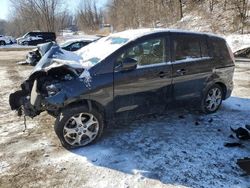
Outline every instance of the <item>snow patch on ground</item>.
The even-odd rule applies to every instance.
[[[27,46],[16,44],[10,44],[12,45],[8,45],[0,46],[0,49],[32,49],[36,47],[37,46]]]
[[[169,110],[160,115],[151,115],[132,122],[125,122],[109,129],[105,129],[105,133],[98,143],[83,148],[68,150],[62,148],[53,130],[54,119],[50,119],[44,112],[33,120],[28,118],[28,128],[27,132],[22,132],[24,127],[22,120],[17,118],[14,112],[10,112],[8,104],[8,96],[10,92],[19,88],[19,82],[31,71],[29,67],[12,65],[4,62],[0,66],[1,89],[0,94],[2,98],[0,120],[0,183],[9,187],[54,187],[58,186],[71,187],[187,187],[215,188],[220,187],[234,187],[249,188],[250,177],[244,176],[244,172],[236,165],[237,159],[249,156],[250,152],[250,146],[249,141],[240,141],[245,147],[229,148],[224,147],[224,142],[238,142],[237,138],[228,138],[231,133],[230,126],[236,128],[250,123],[249,113],[250,99],[249,85],[242,85],[242,81],[237,78],[243,77],[250,80],[247,70],[250,66],[246,64],[236,68],[235,93],[232,97],[222,103],[222,107],[217,113],[209,115],[203,115],[184,109]],[[242,93],[242,89],[247,91]]]
[[[250,112],[250,98],[246,99],[242,98],[232,97],[227,100],[223,102],[223,106],[231,110],[245,111]]]

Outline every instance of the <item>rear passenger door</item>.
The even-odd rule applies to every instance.
[[[181,33],[172,34],[172,50],[173,54],[172,58],[173,72],[173,76],[174,96],[176,100],[181,99],[201,97],[202,89],[205,87],[206,79],[211,76],[212,72],[212,59],[209,55],[206,35],[185,34]]]

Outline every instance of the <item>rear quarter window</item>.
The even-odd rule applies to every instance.
[[[231,59],[230,56],[229,52],[227,48],[226,41],[222,39],[213,38],[211,41],[213,49],[213,54],[214,58],[218,59],[222,59],[229,60]]]
[[[200,41],[201,52],[201,56],[204,57],[209,57],[209,55],[207,41],[205,38],[202,38]]]

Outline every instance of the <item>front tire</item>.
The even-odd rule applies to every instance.
[[[104,123],[102,114],[97,111],[98,110],[92,109],[90,112],[86,106],[81,106],[79,107],[68,108],[61,112],[61,114],[57,117],[54,128],[57,135],[61,142],[64,147],[69,149],[86,146],[95,142],[101,137],[103,130]]]
[[[208,89],[204,96],[203,96],[201,104],[201,108],[202,112],[207,113],[205,114],[215,113],[220,107],[222,102],[223,96],[223,91],[221,87],[217,84],[214,85]]]

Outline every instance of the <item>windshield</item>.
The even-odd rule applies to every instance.
[[[60,44],[60,47],[64,48],[65,47],[66,47],[72,43],[72,41],[65,41],[67,42],[62,42],[64,43]]]
[[[29,31],[28,33],[24,34],[22,38],[29,37]]]
[[[107,37],[101,38],[101,39],[86,46],[76,52],[76,53],[82,57],[83,64],[85,62],[89,62],[93,64],[97,64],[98,63],[112,53],[118,49],[122,46],[129,41],[129,39],[120,37],[109,36]]]

